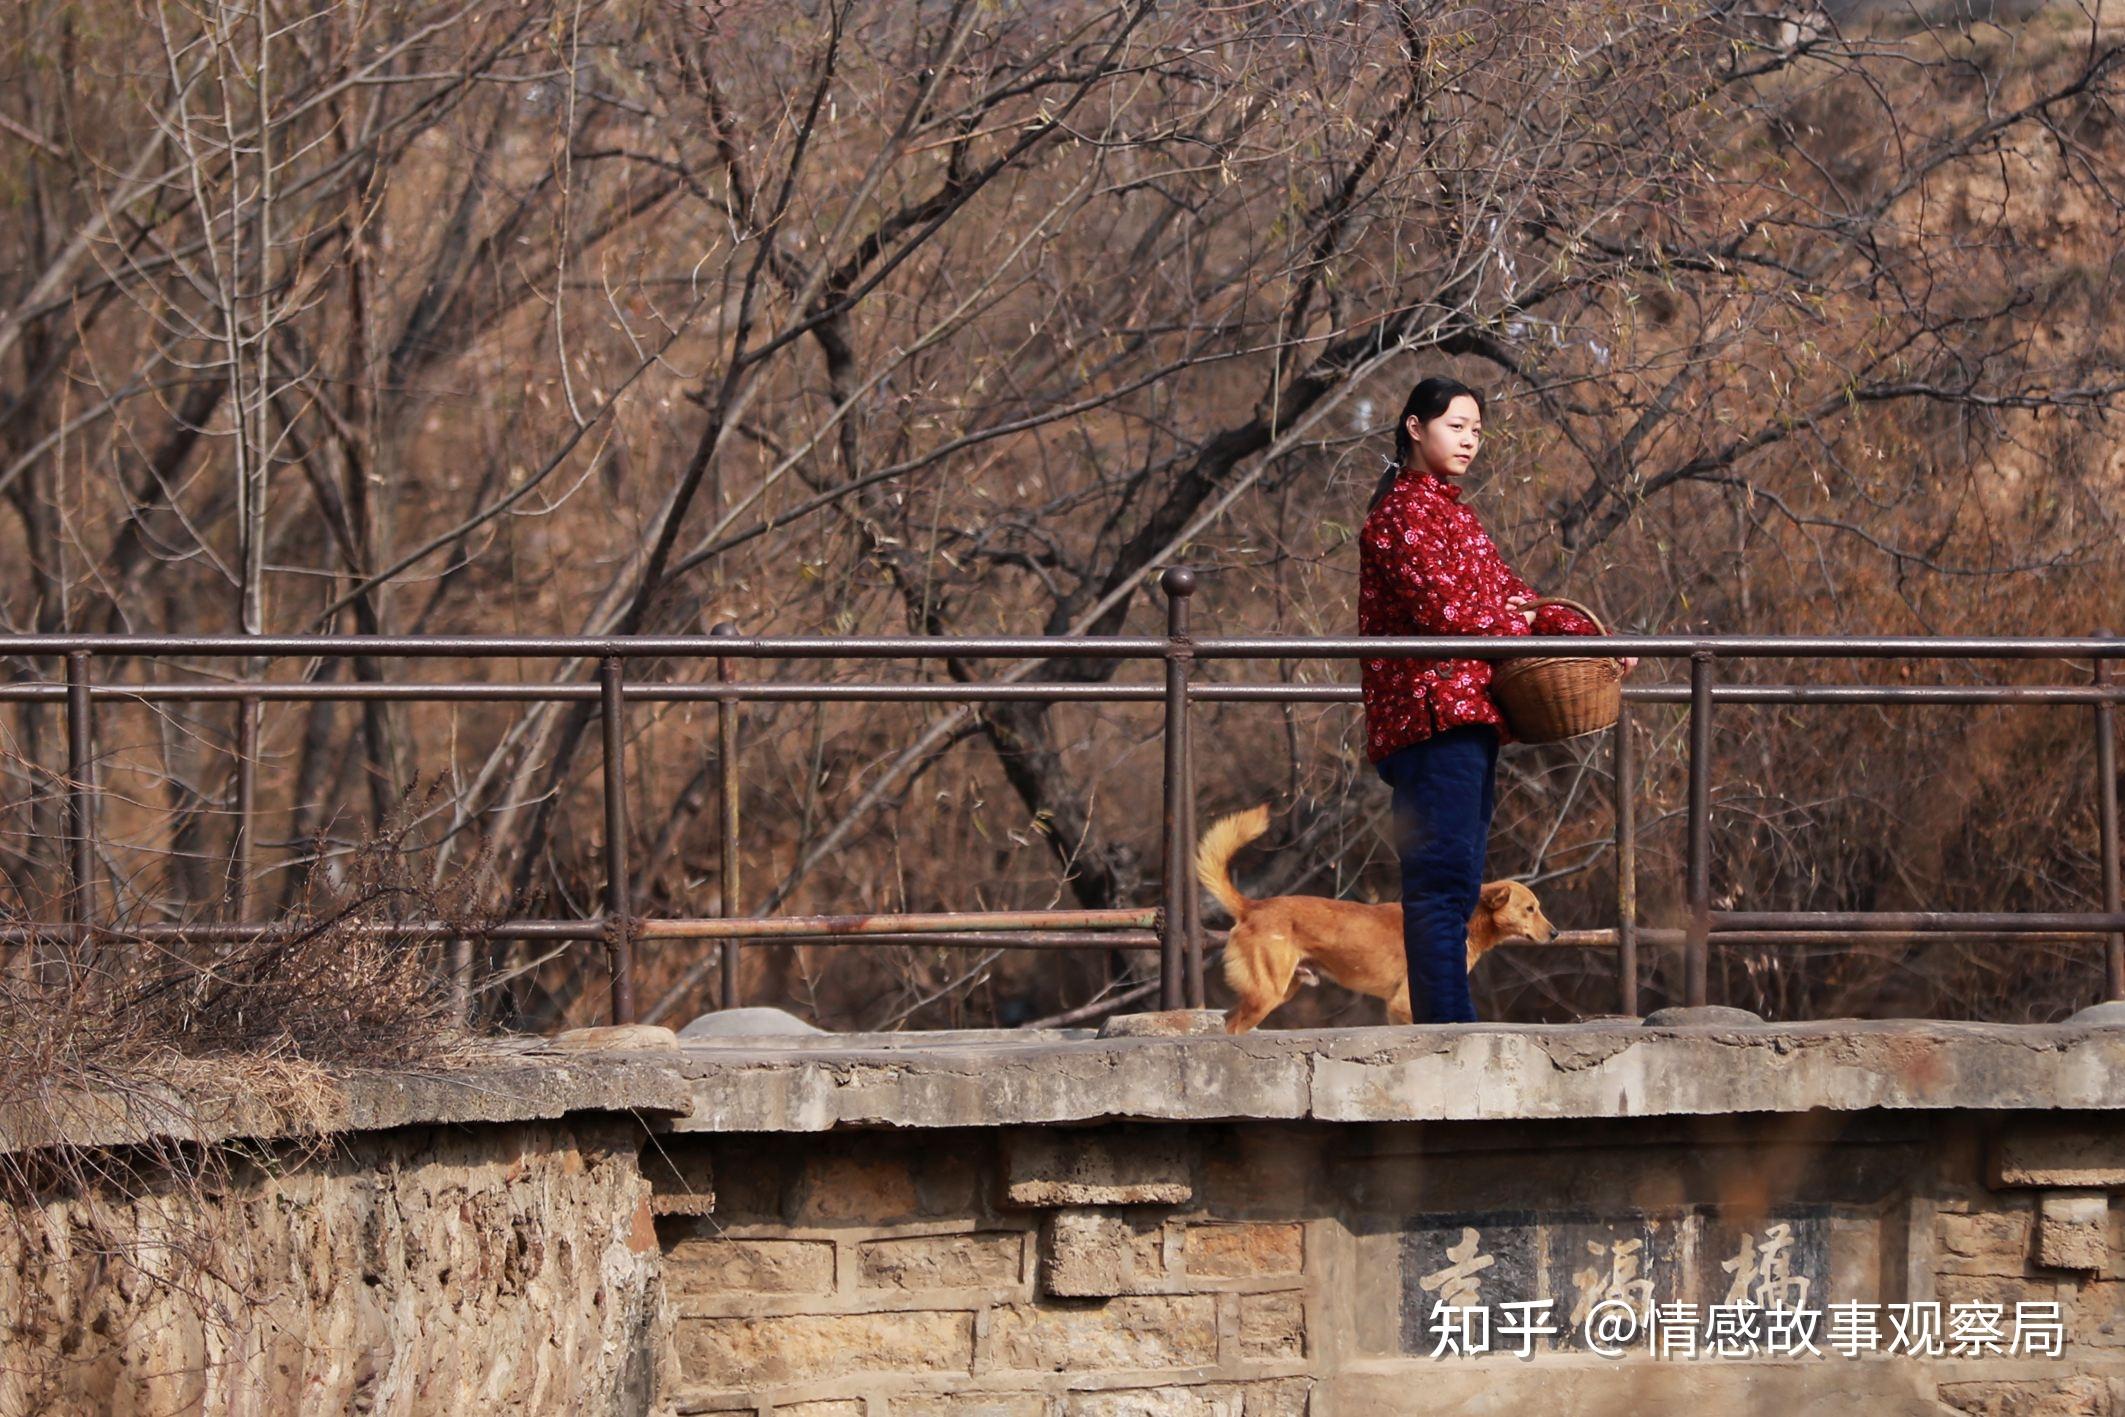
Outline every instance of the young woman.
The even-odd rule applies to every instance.
[[[1476,1018],[1467,980],[1464,943],[1483,877],[1499,746],[1508,736],[1502,715],[1490,697],[1491,661],[1368,659],[1361,664],[1369,759],[1392,790],[1401,861],[1404,940],[1414,1022],[1469,1022]],[[1416,384],[1401,414],[1394,465],[1383,478],[1361,535],[1359,633],[1384,636],[1598,634],[1591,620],[1562,606],[1529,607],[1537,594],[1508,567],[1456,485],[1480,450],[1483,403],[1475,389],[1436,376]]]

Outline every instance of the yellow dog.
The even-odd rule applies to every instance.
[[[1238,998],[1225,1023],[1228,1034],[1248,1031],[1314,979],[1306,966],[1314,964],[1346,989],[1387,1000],[1389,1021],[1408,1025],[1412,1020],[1400,904],[1362,904],[1320,897],[1288,896],[1251,901],[1233,886],[1228,867],[1236,852],[1268,831],[1269,809],[1265,804],[1218,820],[1201,836],[1196,857],[1197,878],[1236,921],[1224,951],[1224,977]],[[1467,962],[1471,970],[1481,955],[1502,939],[1523,938],[1545,944],[1557,934],[1534,893],[1518,881],[1495,881],[1483,885],[1469,931]]]

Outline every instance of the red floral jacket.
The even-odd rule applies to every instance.
[[[1534,628],[1506,604],[1513,597],[1534,598],[1536,593],[1508,567],[1473,511],[1459,501],[1461,489],[1425,471],[1404,471],[1371,510],[1360,535],[1359,634],[1393,636],[1454,635],[1599,634],[1598,627],[1579,613],[1558,605],[1538,608]],[[1505,742],[1511,737],[1489,692],[1492,661],[1392,658],[1361,661],[1369,760],[1375,763],[1401,748],[1457,726],[1494,725]]]

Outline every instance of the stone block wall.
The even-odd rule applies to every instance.
[[[1709,1411],[1828,1417],[2125,1417],[2125,1132],[2108,1112],[1897,1110],[1445,1121],[1245,1120],[688,1132],[721,1114],[670,1109],[671,1123],[580,1114],[350,1132],[321,1154],[258,1142],[210,1188],[170,1187],[119,1147],[95,1154],[106,1184],[15,1195],[0,1220],[0,1413],[740,1413],[821,1417],[1328,1417],[1427,1410],[1491,1417]],[[1717,1349],[1658,1350],[1650,1333],[1600,1342],[1579,1319],[1624,1299],[1629,1309],[1685,1315],[1778,1308],[1864,1315],[1810,1353],[1730,1330]],[[1928,1312],[1941,1342],[1898,1347],[1889,1316]],[[1504,1334],[1513,1306],[1548,1305],[1555,1332]],[[1500,1325],[1496,1343],[1457,1342],[1478,1309]],[[1996,1340],[1953,1327],[1956,1316],[1991,1321]]]
[[[2125,1139],[2115,1125],[2006,1127],[1991,1133],[1960,1129],[1944,1139],[1943,1181],[1932,1209],[1933,1256],[1928,1268],[1934,1296],[1943,1306],[1995,1304],[2012,1313],[2018,1304],[2057,1304],[2065,1337],[2064,1362],[1950,1360],[1939,1366],[1937,1394],[1943,1411],[1991,1417],[2117,1417],[2125,1412],[2125,1200],[2086,1182],[2108,1180],[2112,1187],[2125,1188],[2125,1172],[2113,1163],[2086,1165],[2085,1142],[2102,1139],[2113,1153]],[[2084,1164],[2070,1170],[2046,1161],[2064,1149]],[[2021,1161],[2002,1176],[2002,1161]]]
[[[1815,1116],[1410,1125],[1230,1124],[660,1138],[655,1170],[696,1178],[655,1197],[676,1356],[676,1410],[849,1417],[1068,1417],[1072,1414],[1340,1414],[1443,1410],[1470,1413],[1685,1411],[2125,1416],[2125,1218],[2085,1170],[2001,1174],[2010,1117]],[[1536,1344],[1531,1354],[1432,1355],[1430,1329],[1454,1251],[1486,1303],[1554,1298],[1560,1323],[1575,1302],[1642,1278],[1660,1300],[1708,1305],[1775,1280],[1817,1305],[1879,1306],[1883,1346],[1889,1305],[2057,1303],[2063,1335],[2057,1355],[1998,1352],[1675,1358],[1634,1350],[1607,1358],[1568,1334]]]
[[[1158,1413],[1293,1417],[1306,1412],[1309,1393],[1306,1222],[1196,1207],[1185,1171],[1151,1134],[1107,1135],[1110,1166],[1062,1168],[1036,1177],[1011,1156],[1008,1140],[970,1131],[926,1137],[666,1139],[659,1146],[713,1151],[717,1201],[712,1215],[669,1215],[659,1220],[681,1382],[678,1411],[846,1414],[852,1417],[1006,1417]],[[1036,1147],[1057,1140],[1076,1163],[1085,1156],[1066,1131],[1021,1137]]]
[[[53,1182],[26,1202],[0,1208],[0,1413],[7,1417],[130,1417],[134,1414],[274,1414],[647,1413],[669,1385],[658,1369],[669,1357],[648,1183],[638,1164],[641,1124],[625,1120],[400,1129],[347,1135],[323,1152],[263,1144],[206,1187],[180,1186],[123,1151],[92,1156],[107,1183],[87,1188]]]

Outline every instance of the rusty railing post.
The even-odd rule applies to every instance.
[[[2125,863],[2121,863],[2120,810],[2116,750],[2116,704],[2107,698],[2095,704],[2096,768],[2098,779],[2099,838],[2102,861],[2103,910],[2113,915],[2125,911],[2125,882],[2120,879]],[[2108,934],[2106,956],[2106,999],[2125,1000],[2125,931]],[[2100,688],[2109,688],[2114,678],[2110,660],[2099,656],[2094,660],[2094,683]],[[2105,630],[2100,633],[2108,639],[2113,632]]]
[[[1692,653],[1688,809],[1687,890],[1689,912],[1685,949],[1685,1005],[1700,1008],[1708,1003],[1710,908],[1710,780],[1712,745],[1712,680],[1714,657],[1708,649]]]
[[[95,948],[93,932],[96,918],[95,883],[94,745],[90,680],[90,656],[82,651],[66,655],[67,749],[66,815],[69,844],[69,922],[74,928],[75,947],[69,967],[77,971],[92,959]]]
[[[738,700],[727,695],[718,699],[718,744],[720,788],[721,914],[726,919],[742,914],[740,838],[741,780],[738,771]],[[740,941],[732,937],[719,942],[720,987],[719,1008],[728,1010],[740,1006]],[[727,656],[717,657],[718,681],[727,685],[735,679],[733,660]],[[711,636],[722,638],[736,636],[739,627],[728,621],[713,626]]]
[[[1192,712],[1184,715],[1181,723],[1182,737],[1183,785],[1181,801],[1183,820],[1183,906],[1188,1008],[1199,1009],[1207,1008],[1201,915],[1201,893],[1195,880],[1193,856],[1198,835],[1195,761],[1193,756]]]
[[[257,771],[260,737],[261,702],[257,697],[247,696],[238,701],[236,748],[238,756],[234,832],[231,843],[226,902],[230,917],[239,924],[249,919],[254,856]]]
[[[624,771],[624,722],[623,661],[615,655],[604,658],[600,665],[607,913],[607,942],[611,982],[611,1022],[623,1024],[634,1022],[631,907],[626,845],[627,823]]]
[[[1620,707],[1612,738],[1613,802],[1616,836],[1616,878],[1618,1009],[1623,1015],[1638,1015],[1638,986],[1636,884],[1635,752],[1630,731],[1630,711],[1627,703]]]
[[[1184,1007],[1184,971],[1200,979],[1200,945],[1189,936],[1189,897],[1195,892],[1188,862],[1192,848],[1186,804],[1188,691],[1193,648],[1188,636],[1188,600],[1195,588],[1195,574],[1186,567],[1173,567],[1161,574],[1160,585],[1168,598],[1168,634],[1165,652],[1164,764],[1160,1006],[1165,1011]]]

